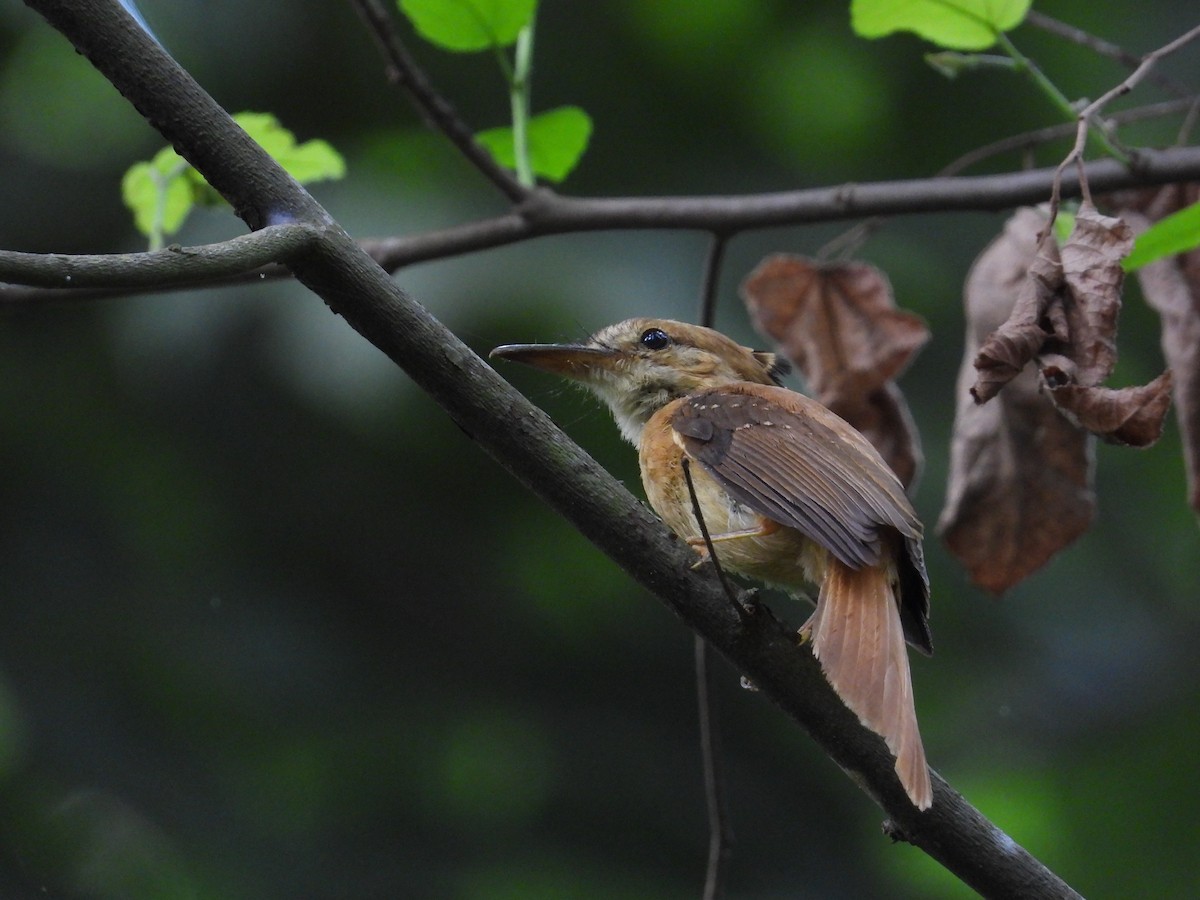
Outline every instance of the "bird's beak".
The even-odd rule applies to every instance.
[[[489,355],[529,365],[548,372],[586,382],[598,370],[610,370],[622,356],[617,350],[585,344],[507,344],[493,349]]]

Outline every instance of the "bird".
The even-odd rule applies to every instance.
[[[900,481],[866,438],[819,402],[780,384],[788,362],[774,352],[753,350],[712,329],[668,319],[633,318],[605,327],[580,343],[506,344],[491,350],[491,356],[521,363],[582,383],[608,405],[623,437],[638,448],[641,477],[649,504],[671,530],[698,550],[704,563],[708,545],[694,510],[697,505],[721,567],[797,594],[816,589],[816,608],[800,631],[836,693],[865,726],[880,735],[895,758],[895,771],[911,803],[921,811],[932,806],[931,779],[917,722],[906,642],[925,654],[933,653],[929,619],[929,584],[922,551],[923,528]]]

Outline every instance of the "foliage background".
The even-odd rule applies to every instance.
[[[391,365],[299,286],[283,284],[4,310],[0,327],[0,886],[3,897],[695,897],[701,879],[706,835],[695,728],[690,635],[616,568],[506,476]],[[1173,428],[1152,451],[1098,449],[1099,517],[1091,534],[1001,602],[973,590],[934,538],[928,542],[938,655],[913,667],[930,761],[973,802],[1087,896],[1184,896],[1200,888],[1195,859],[1200,555]],[[972,147],[1055,119],[1026,83],[1001,72],[946,81],[922,64],[917,39],[856,40],[843,3],[761,0],[547,3],[539,18],[534,107],[579,103],[597,123],[591,149],[565,189],[580,194],[731,193],[927,175]],[[502,211],[502,200],[385,86],[380,60],[349,5],[313,1],[185,4],[143,0],[141,8],[162,41],[226,108],[271,110],[300,138],[326,137],[348,157],[349,178],[314,191],[355,236],[422,231]],[[161,138],[39,18],[9,0],[0,4],[0,247],[35,251],[102,252],[140,248],[118,190],[121,172],[162,145]],[[916,851],[881,838],[878,812],[795,728],[721,666],[719,699],[736,844],[732,896],[960,897],[968,892]],[[693,318],[705,240],[701,235],[651,232],[558,236],[401,271],[399,281],[481,352],[503,341],[576,337],[630,314]],[[891,275],[900,304],[926,317],[936,336],[904,379],[929,459],[917,506],[931,529],[940,508],[962,327],[960,287],[972,258],[1003,222],[1001,214],[897,218],[864,252]],[[1074,1],[1037,8],[1143,52],[1188,27],[1190,3]],[[505,372],[610,468],[636,487],[636,461],[603,413],[581,394],[516,368]],[[421,62],[474,126],[503,124],[507,99],[489,58],[445,55],[413,41]],[[730,244],[717,324],[750,343],[735,285],[764,252],[812,252],[842,227],[778,228]],[[1124,76],[1116,65],[1024,26],[1014,36],[1072,96],[1095,96]],[[1149,380],[1161,366],[1155,321],[1130,288],[1117,383]],[[193,244],[239,233],[229,212],[196,212],[180,239]],[[1198,84],[1195,50],[1167,63],[1174,76]],[[807,612],[780,597],[774,609],[798,622]],[[1171,129],[1149,127],[1137,139],[1167,142]]]

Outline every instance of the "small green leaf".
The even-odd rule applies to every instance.
[[[127,171],[122,182],[122,193],[125,204],[133,211],[136,228],[149,237],[152,250],[161,247],[164,238],[178,231],[194,205],[215,206],[225,202],[206,180],[172,149],[167,146],[150,161],[136,164]],[[274,116],[266,113],[242,112],[233,117],[238,124],[298,181],[302,183],[342,177],[345,173],[345,160],[324,140],[313,140],[297,145],[294,135],[282,126]]]
[[[184,174],[191,167],[170,147],[160,151],[151,161],[137,163],[126,172],[122,180],[122,197],[125,204],[134,214],[135,225],[141,233],[151,238],[152,246],[160,245],[164,236],[172,234],[180,228],[193,206],[193,190]]]
[[[1129,272],[1162,258],[1179,254],[1200,247],[1200,202],[1180,210],[1162,219],[1149,228],[1138,237],[1129,256],[1122,261],[1123,270]]]
[[[295,146],[290,152],[278,158],[282,165],[301,184],[326,179],[338,179],[344,176],[346,169],[343,157],[326,141],[319,139],[314,139]]]
[[[556,183],[563,181],[576,166],[586,149],[591,136],[592,122],[586,112],[576,106],[564,106],[531,117],[527,125],[527,135],[531,166],[535,174]],[[500,164],[512,169],[516,169],[512,127],[501,127],[487,130],[476,134],[476,140],[489,150]]]
[[[865,38],[878,38],[900,31],[910,31],[944,48],[956,50],[984,50],[993,45],[1000,34],[1016,27],[1023,20],[1033,0],[851,0],[851,23],[855,32]]]
[[[302,183],[343,177],[345,173],[345,160],[325,141],[317,139],[297,144],[293,133],[283,127],[276,117],[268,113],[242,112],[233,117],[242,128],[298,181]]]
[[[402,13],[409,18],[420,35],[430,42],[447,50],[461,52],[479,51],[492,47],[504,47],[513,43],[522,29],[532,21],[538,0],[399,0],[398,4]]]

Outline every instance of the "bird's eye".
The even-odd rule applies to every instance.
[[[670,344],[670,339],[666,333],[661,329],[657,328],[650,328],[643,333],[640,338],[640,343],[649,350],[661,350]]]

